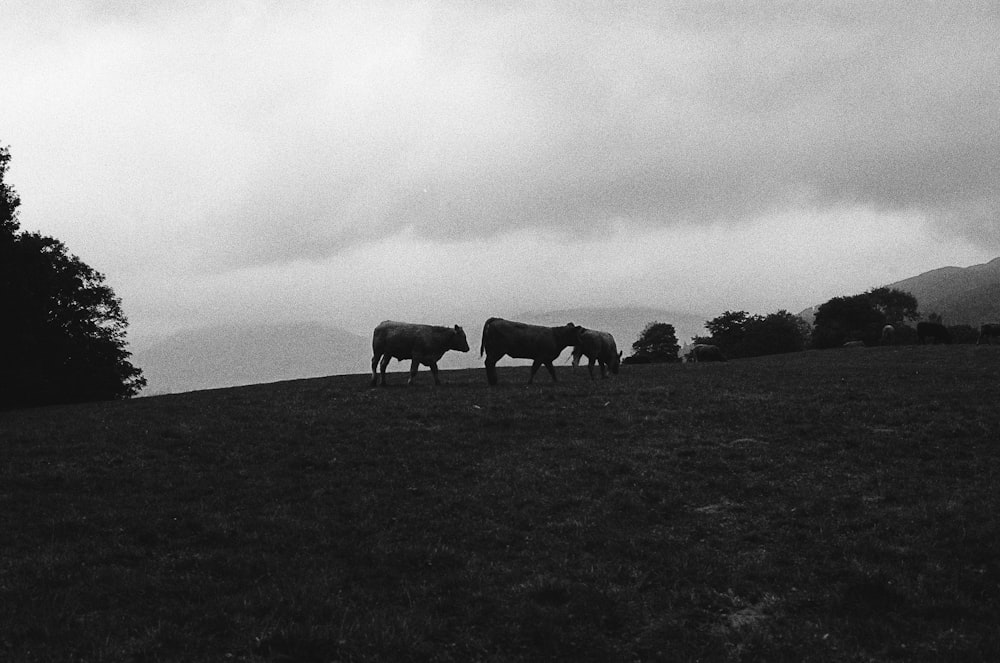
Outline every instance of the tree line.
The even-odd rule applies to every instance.
[[[882,286],[856,295],[834,297],[818,307],[812,325],[798,315],[782,310],[766,315],[751,314],[745,311],[727,311],[705,323],[708,335],[692,337],[692,344],[706,344],[718,346],[728,359],[794,352],[809,349],[825,349],[841,347],[850,342],[860,342],[866,345],[880,345],[884,325],[893,325],[893,343],[910,344],[918,342],[914,323],[923,317],[943,325],[942,317],[933,312],[924,317],[919,311],[917,299],[908,292]],[[626,358],[625,363],[680,362],[680,347],[672,324],[655,321],[649,323],[632,346],[633,355]],[[946,327],[955,343],[975,343],[978,337],[978,329],[963,324]]]

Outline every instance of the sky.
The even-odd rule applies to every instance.
[[[100,273],[122,299],[133,340],[205,325],[317,320],[363,334],[385,318],[477,328],[487,316],[588,306],[647,306],[714,317],[726,310],[793,311],[948,265],[969,266],[1000,256],[1000,9],[996,2],[408,2],[277,0],[4,0],[0,6],[0,139],[13,155],[7,180],[21,196],[21,228],[55,236]]]

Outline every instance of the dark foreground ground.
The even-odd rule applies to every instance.
[[[369,389],[366,376],[347,376],[100,404],[0,413],[0,661],[573,661],[977,661],[1000,660],[1000,347],[915,347],[822,351],[717,364],[626,367],[618,378],[590,383],[584,370],[560,366],[561,383],[525,386],[526,367],[501,370],[501,386],[489,390],[482,370],[443,373],[444,386],[434,389],[426,372],[419,385]]]

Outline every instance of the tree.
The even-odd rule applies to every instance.
[[[813,333],[813,345],[817,348],[839,347],[848,340],[863,340],[868,346],[879,343],[882,328],[886,323],[898,326],[904,325],[906,320],[915,320],[919,318],[917,299],[912,294],[892,288],[880,287],[849,297],[836,297],[821,305],[817,311]]]
[[[706,322],[705,326],[711,335],[707,337],[694,337],[693,342],[717,345],[726,356],[733,358],[758,356],[804,350],[809,331],[807,323],[799,317],[784,310],[764,316],[760,315],[750,315],[744,311],[727,311],[715,318]]]
[[[920,316],[917,310],[918,306],[916,298],[908,292],[883,286],[878,288],[874,288],[866,293],[871,301],[872,306],[884,316],[886,323],[896,325],[903,323],[907,320],[916,321]]]
[[[119,299],[105,282],[105,277],[68,252],[64,244],[53,238],[20,230],[17,211],[21,201],[5,179],[11,157],[8,148],[0,148],[0,301],[6,322],[0,326],[0,359],[5,373],[0,388],[0,408],[123,398],[137,394],[145,384],[141,371],[129,362],[125,336],[127,324]]]
[[[703,341],[728,350],[735,349],[744,339],[748,322],[752,319],[746,311],[726,311],[721,315],[706,322],[705,326],[711,336]],[[727,356],[738,356],[727,352]]]
[[[674,325],[655,321],[648,324],[637,339],[632,345],[635,359],[632,363],[661,362],[678,362],[679,345],[677,341]]]
[[[841,346],[848,341],[862,340],[869,346],[877,343],[886,320],[885,315],[874,306],[867,293],[846,297],[835,297],[820,306],[817,310],[813,332],[813,346],[820,349]]]
[[[809,338],[810,330],[809,325],[800,317],[785,310],[780,310],[765,316],[755,316],[748,326],[745,337],[746,356],[758,356],[800,351],[804,349]]]

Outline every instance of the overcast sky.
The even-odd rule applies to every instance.
[[[22,198],[21,227],[55,236],[105,277],[123,301],[133,338],[209,323],[315,319],[362,332],[386,317],[479,328],[485,316],[580,306],[642,305],[715,316],[727,309],[761,313],[802,308],[947,265],[969,266],[1000,256],[1000,4],[993,2],[408,2],[7,0],[0,3],[0,140],[14,157],[7,177]]]

